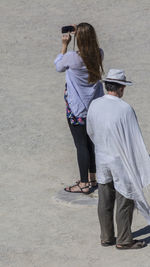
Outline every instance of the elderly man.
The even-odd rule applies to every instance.
[[[131,106],[121,99],[123,95],[125,86],[133,84],[131,82],[127,81],[123,70],[111,69],[108,73],[107,77],[104,81],[106,90],[108,91],[108,94],[93,101],[90,106],[87,117],[87,131],[95,146],[97,177],[99,185],[99,197],[98,212],[101,230],[101,245],[106,246],[113,245],[115,242],[113,216],[115,198],[117,204],[116,213],[117,233],[116,248],[121,249],[133,249],[142,248],[146,245],[143,241],[133,240],[132,238],[131,227],[133,211],[134,207],[140,210],[150,225],[150,208],[145,199],[142,188],[150,184],[150,159],[145,147],[135,113]]]

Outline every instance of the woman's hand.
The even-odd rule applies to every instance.
[[[64,34],[62,37],[62,49],[61,53],[64,54],[67,52],[67,48],[69,43],[70,43],[71,39],[71,36],[69,32],[68,34]]]
[[[69,42],[71,41],[71,37],[70,33],[66,34],[63,34],[62,39],[62,44],[68,46]]]

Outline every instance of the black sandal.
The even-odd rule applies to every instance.
[[[94,188],[95,189],[97,189],[98,188],[98,184],[96,180],[96,179],[89,181],[90,186]],[[93,183],[97,183],[94,185],[92,185]]]
[[[90,194],[91,192],[89,184],[88,186],[81,187],[79,184],[80,184],[80,181],[77,181],[79,182],[75,182],[77,183],[73,185],[68,187],[68,189],[66,188],[63,189],[67,192],[73,193],[77,193]],[[70,190],[74,187],[75,187],[78,186],[79,190],[74,191]],[[87,188],[88,188],[89,190],[85,192],[86,191],[82,191]]]

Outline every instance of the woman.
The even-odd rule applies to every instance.
[[[102,84],[100,81],[103,71],[102,61],[103,57],[103,51],[99,47],[95,31],[92,25],[85,23],[81,23],[75,27],[75,36],[78,48],[78,51],[71,51],[67,52],[67,47],[71,40],[71,36],[70,33],[66,34],[62,36],[62,48],[61,53],[57,56],[55,60],[56,70],[59,72],[66,72],[66,87],[65,92],[66,110],[67,118],[70,130],[73,137],[74,141],[77,151],[77,156],[80,174],[80,179],[75,185],[65,188],[65,191],[75,193],[80,193],[89,194],[91,191],[91,187],[96,187],[97,185],[95,173],[96,173],[94,147],[92,142],[87,134],[86,129],[86,119],[88,108],[92,100],[96,98],[104,95]]]

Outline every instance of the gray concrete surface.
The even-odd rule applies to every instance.
[[[72,194],[67,194],[69,193],[62,189],[53,197],[53,198],[56,202],[65,204],[71,206],[73,205],[71,204],[80,205],[86,205],[90,206],[97,205],[98,203],[98,191],[96,188],[94,191],[88,195],[84,194],[76,194],[78,193]]]
[[[55,197],[65,185],[69,185],[78,178],[78,172],[75,151],[65,118],[65,110],[63,98],[64,84],[64,74],[56,73],[53,63],[54,58],[60,50],[61,42],[60,27],[64,25],[86,21],[95,26],[101,46],[105,53],[104,67],[106,73],[110,67],[125,68],[128,78],[134,82],[133,88],[127,88],[124,98],[135,108],[147,147],[150,153],[150,106],[149,102],[150,94],[150,38],[149,34],[150,24],[149,16],[150,12],[150,0],[92,0],[68,0],[64,1],[58,0],[0,0],[0,34],[1,38],[0,53],[0,157],[0,169],[1,173],[0,184],[0,267],[83,267],[94,266],[149,267],[149,244],[145,249],[137,251],[118,251],[114,248],[104,248],[100,246],[98,217],[96,205],[78,205],[74,204],[66,205],[63,201],[57,202]],[[145,228],[147,223],[136,211],[134,215],[133,227],[134,237],[150,239],[149,228]]]

